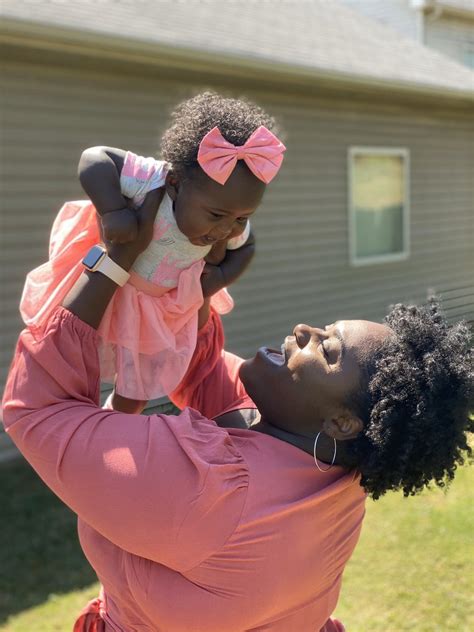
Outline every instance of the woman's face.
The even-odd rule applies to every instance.
[[[172,175],[168,177],[166,186],[167,192],[173,201],[173,207],[178,228],[194,245],[205,246],[211,245],[218,241],[235,237],[241,234],[245,228],[248,219],[255,211],[261,202],[265,188],[265,184],[256,178],[245,165],[238,164],[225,184],[221,185],[210,178],[202,172],[197,174],[192,179],[180,179]]]
[[[264,419],[274,425],[288,431],[309,435],[323,429],[324,423],[333,418],[347,413],[347,403],[362,388],[366,388],[363,367],[377,349],[390,334],[391,330],[387,326],[363,320],[342,320],[321,328],[301,324],[296,326],[292,334],[286,337],[279,351],[261,347],[254,358],[244,362],[240,371],[241,379]]]

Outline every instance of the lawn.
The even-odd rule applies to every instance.
[[[438,632],[466,632],[474,629],[473,587],[474,521],[473,499],[474,475],[472,468],[462,468],[447,495],[439,490],[424,493],[421,497],[405,499],[400,495],[391,494],[375,503],[370,502],[361,541],[347,569],[337,614],[346,624],[347,632]],[[0,632],[70,632],[75,614],[98,590],[94,575],[83,556],[78,545],[74,515],[52,495],[24,462],[0,467],[2,476],[1,503],[0,604]]]

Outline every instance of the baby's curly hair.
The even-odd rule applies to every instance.
[[[172,124],[164,133],[161,140],[161,151],[163,159],[172,165],[173,170],[178,174],[190,177],[199,166],[197,160],[199,145],[204,136],[212,129],[217,126],[225,139],[235,145],[243,145],[250,136],[259,126],[264,125],[273,133],[277,133],[275,120],[257,105],[245,99],[226,98],[209,90],[179,104],[171,114]]]
[[[440,312],[439,300],[434,298],[424,307],[395,305],[385,320],[394,333],[384,344],[369,369],[369,387],[364,409],[369,412],[364,420],[364,429],[351,444],[350,449],[361,475],[361,484],[372,499],[377,499],[389,490],[402,490],[405,496],[414,495],[433,481],[442,488],[453,479],[457,465],[463,464],[466,456],[471,460],[471,451],[465,434],[474,430],[474,422],[469,413],[473,395],[473,350],[470,345],[471,335],[465,322],[450,327]]]

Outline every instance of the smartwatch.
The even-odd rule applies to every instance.
[[[96,245],[91,248],[82,261],[82,263],[86,269],[92,272],[100,272],[112,280],[121,287],[124,286],[130,277],[130,274],[113,261],[107,254],[106,250],[101,245]]]

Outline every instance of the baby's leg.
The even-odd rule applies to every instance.
[[[121,412],[132,414],[138,414],[142,412],[148,401],[136,400],[124,397],[120,395],[114,390],[112,394],[110,402],[112,409]]]

